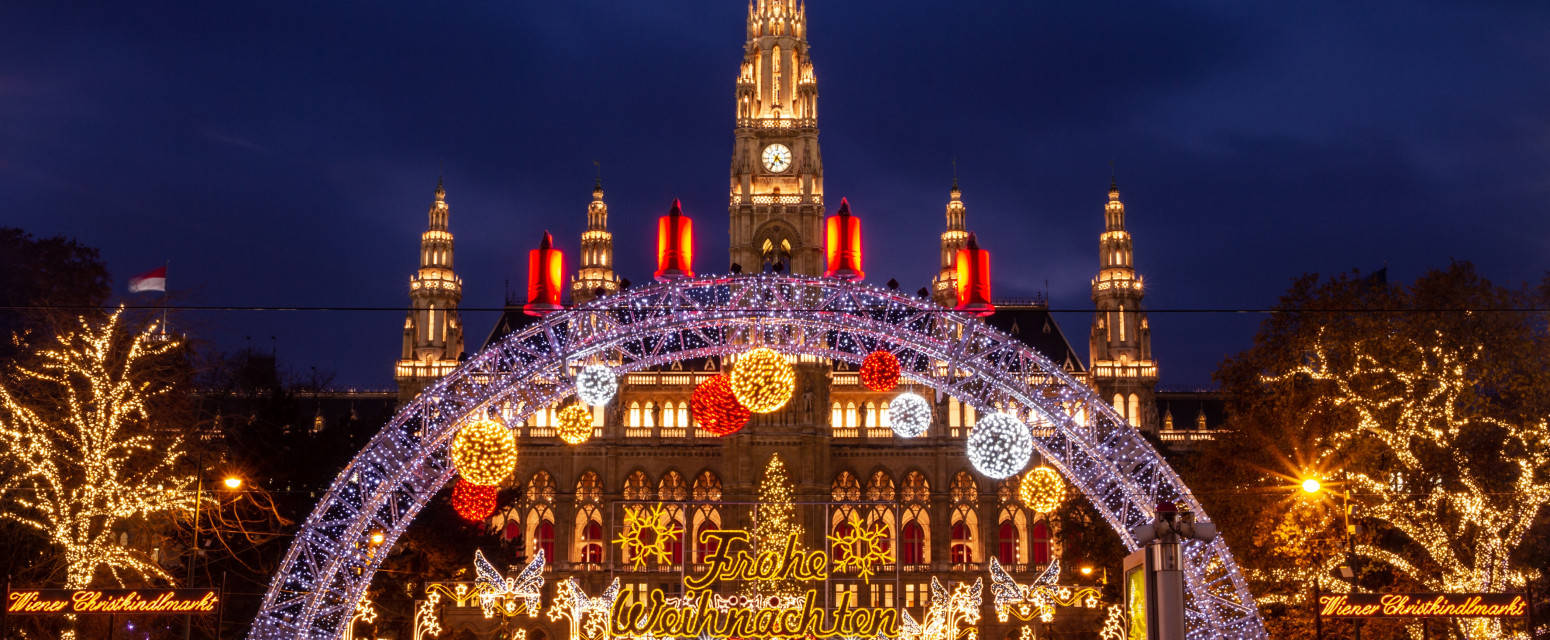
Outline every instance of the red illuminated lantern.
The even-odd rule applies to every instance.
[[[658,268],[654,275],[657,282],[683,278],[691,278],[695,275],[692,269],[693,251],[693,220],[682,214],[680,201],[675,199],[668,215],[659,218],[658,237]]]
[[[965,248],[957,251],[956,266],[957,310],[969,312],[978,316],[986,316],[992,314],[995,308],[991,301],[991,281],[989,252],[980,248],[975,234],[970,232]]]
[[[691,394],[690,403],[694,418],[701,429],[718,436],[724,436],[732,434],[743,428],[753,414],[739,403],[732,391],[727,374],[722,374],[700,383]]]
[[[862,268],[861,225],[860,219],[851,214],[847,199],[843,198],[837,214],[828,218],[826,222],[826,245],[827,267],[824,276],[848,280],[860,280],[865,277]]]
[[[896,388],[900,380],[901,368],[898,360],[891,352],[879,350],[869,354],[862,362],[859,377],[863,385],[872,390],[882,392],[892,391]]]
[[[478,522],[484,520],[496,511],[498,488],[476,485],[460,478],[454,488],[452,495],[452,505],[456,513],[462,518],[470,522]]]
[[[528,275],[528,299],[523,308],[526,314],[540,316],[562,309],[561,298],[564,271],[563,252],[553,248],[553,240],[550,232],[546,231],[538,249],[530,251]]]

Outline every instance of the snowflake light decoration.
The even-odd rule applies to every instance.
[[[586,404],[592,406],[599,406],[604,405],[611,401],[618,391],[618,382],[617,377],[611,369],[602,365],[588,365],[577,375],[575,384],[577,397]]]
[[[932,416],[932,409],[929,401],[915,393],[902,393],[891,402],[888,409],[888,416],[893,430],[897,436],[904,438],[914,438],[924,435],[930,427]]]
[[[983,474],[994,479],[1004,479],[1015,474],[1027,465],[1033,451],[1033,440],[1027,426],[1015,418],[1004,413],[996,413],[977,423],[967,440],[967,454],[974,467]]]
[[[833,572],[857,571],[864,581],[869,583],[875,566],[890,564],[895,560],[889,546],[888,530],[880,523],[866,524],[853,517],[849,522],[848,531],[840,535],[828,535],[830,542],[843,551],[835,554]]]
[[[651,558],[660,563],[667,563],[671,561],[671,554],[668,548],[668,543],[677,540],[681,532],[673,524],[667,516],[667,512],[663,504],[659,503],[649,509],[641,508],[626,508],[624,529],[614,541],[634,564],[634,570],[641,570]]]

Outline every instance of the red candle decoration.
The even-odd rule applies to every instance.
[[[690,404],[693,415],[700,428],[719,437],[732,434],[742,429],[751,417],[751,412],[740,404],[734,395],[727,374],[722,374],[700,383],[691,394]]]
[[[675,199],[668,215],[659,218],[658,253],[658,268],[654,275],[657,282],[683,278],[691,278],[695,275],[692,269],[693,249],[693,220],[682,214],[680,201]]]
[[[865,277],[862,268],[861,221],[851,214],[847,199],[843,198],[837,214],[828,218],[826,222],[826,246],[827,268],[824,276],[849,280],[860,280]]]
[[[989,252],[980,248],[975,234],[971,232],[965,247],[957,252],[956,267],[957,310],[969,312],[978,316],[987,316],[992,314],[995,308],[991,301],[990,256]]]
[[[894,390],[900,381],[901,367],[896,357],[891,352],[879,350],[872,353],[864,358],[860,370],[860,381],[868,388],[875,391],[886,392]]]
[[[553,248],[553,240],[550,232],[546,231],[538,249],[530,251],[528,278],[528,299],[523,311],[529,315],[541,316],[562,309],[561,298],[565,271],[564,267],[563,252]]]
[[[452,496],[452,504],[455,511],[460,517],[470,522],[480,522],[489,517],[497,509],[497,487],[476,485],[460,478],[454,488]]]

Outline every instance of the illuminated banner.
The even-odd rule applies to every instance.
[[[1433,617],[1525,617],[1527,612],[1527,602],[1523,595],[1507,593],[1488,594],[1387,593],[1359,594],[1320,594],[1320,615],[1327,617],[1349,618],[1392,617],[1428,618]]]
[[[41,589],[14,589],[7,592],[7,615],[123,614],[201,614],[216,613],[221,593],[215,589],[119,589],[97,590]]]

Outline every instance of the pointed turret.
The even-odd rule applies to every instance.
[[[599,174],[587,212],[588,226],[582,236],[578,272],[571,285],[571,297],[574,304],[580,304],[594,299],[600,292],[605,295],[617,292],[619,288],[619,281],[613,270],[612,236],[608,229],[608,209],[604,199],[604,192]]]
[[[453,270],[453,237],[449,230],[450,213],[442,180],[438,179],[433,201],[428,212],[428,230],[422,234],[420,267],[410,281],[411,308],[404,324],[402,353],[395,372],[401,402],[412,398],[421,390],[456,367],[464,349],[462,325],[458,308],[461,298],[461,281]]]
[[[969,236],[965,226],[966,209],[961,199],[961,193],[956,175],[954,175],[949,194],[949,201],[946,206],[946,230],[941,234],[940,243],[941,248],[939,270],[937,277],[933,281],[932,294],[933,300],[943,306],[952,307],[957,305],[957,273],[955,264],[959,250],[963,249]]]
[[[1143,308],[1144,282],[1135,270],[1132,238],[1126,229],[1126,210],[1121,201],[1116,179],[1112,177],[1104,212],[1104,231],[1100,237],[1100,273],[1092,282],[1092,298],[1096,308],[1090,340],[1092,382],[1101,394],[1134,426],[1151,431],[1158,429],[1155,402],[1157,365],[1152,356],[1149,323]]]

